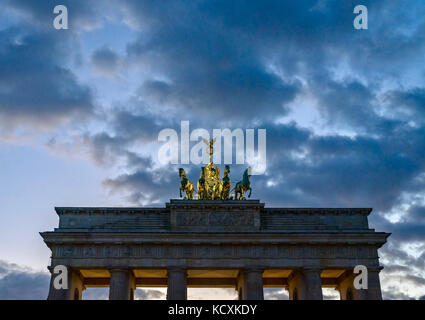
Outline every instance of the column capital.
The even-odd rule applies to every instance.
[[[252,267],[248,266],[247,267],[241,268],[240,271],[245,272],[258,272],[262,274],[265,270],[267,268],[255,266]]]
[[[167,273],[172,272],[179,272],[187,274],[187,268],[183,267],[175,266],[171,267],[167,267]]]
[[[306,273],[311,272],[315,272],[316,274],[316,272],[320,273],[322,272],[324,268],[323,267],[315,266],[306,266],[308,267],[304,267],[299,270]]]
[[[132,271],[132,268],[118,267],[112,267],[108,268],[108,271],[111,272],[127,272]]]
[[[303,274],[318,273],[320,275],[324,268],[323,267],[315,266],[305,266],[307,267],[302,267],[293,269],[291,273],[288,278],[288,282],[289,281],[295,277],[296,275],[300,273]]]

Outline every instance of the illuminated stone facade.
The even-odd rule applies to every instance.
[[[69,271],[69,290],[57,290],[51,285],[48,299],[81,299],[82,291],[87,287],[110,287],[110,299],[132,299],[135,287],[168,287],[167,299],[187,299],[187,287],[231,287],[238,291],[240,299],[263,299],[263,287],[285,287],[289,292],[290,299],[322,299],[322,287],[333,287],[339,289],[341,299],[381,299],[378,250],[386,241],[388,233],[376,232],[368,227],[368,216],[372,210],[360,208],[267,208],[257,200],[236,201],[200,200],[172,200],[163,208],[55,208],[59,218],[59,227],[53,231],[40,234],[52,252],[50,271],[57,265],[65,265]],[[353,287],[353,268],[357,265],[367,266],[369,289],[358,290]]]

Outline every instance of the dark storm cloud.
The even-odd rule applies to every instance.
[[[322,75],[313,81],[313,91],[318,100],[319,109],[328,123],[346,129],[351,129],[362,133],[384,135],[391,131],[401,124],[400,121],[387,119],[377,114],[378,107],[377,96],[373,89],[357,81],[339,82],[329,79],[329,75]]]
[[[417,249],[414,256],[405,250],[401,249],[402,245],[409,244],[409,239],[405,240],[403,239],[399,241],[400,238],[391,241],[380,250],[380,255],[383,261],[384,267],[383,274],[388,278],[397,277],[401,277],[409,275],[425,279],[422,274],[425,267],[425,250],[421,249]]]
[[[145,111],[142,113],[136,113],[125,111],[117,111],[113,113],[112,126],[113,130],[118,133],[118,134],[131,140],[140,140],[147,142],[157,141],[158,132],[164,128],[171,127],[177,127],[177,124],[172,121],[164,119],[160,116],[155,116]]]
[[[47,299],[49,289],[50,275],[48,272],[35,272],[28,268],[23,267],[19,265],[0,260],[0,300],[43,300]],[[105,288],[89,288],[83,292],[83,298],[89,300],[107,300],[109,297],[109,289]],[[163,299],[165,294],[160,291],[148,289],[140,289],[140,288],[135,291],[135,299],[142,300]]]
[[[406,25],[411,16],[395,4],[389,4],[383,1],[367,1],[363,4],[370,6],[370,19],[376,28],[363,33],[354,30],[352,24],[355,1],[328,2],[308,1],[290,2],[274,1],[250,2],[206,1],[159,3],[129,0],[125,1],[134,20],[149,21],[153,28],[144,28],[140,39],[129,45],[128,50],[130,58],[141,62],[156,74],[165,77],[168,81],[148,80],[142,86],[142,94],[158,108],[176,108],[202,116],[206,109],[214,109],[213,116],[223,117],[272,119],[276,116],[285,114],[285,105],[298,94],[301,86],[294,76],[301,75],[320,98],[320,106],[330,121],[352,121],[355,125],[370,126],[369,130],[378,130],[380,125],[389,124],[376,122],[374,101],[376,93],[356,80],[346,83],[333,81],[330,70],[336,68],[343,58],[347,65],[346,69],[361,77],[368,77],[370,81],[382,81],[371,67],[394,58],[394,50],[389,50],[403,38],[403,50],[413,54],[424,45],[418,43],[421,26],[410,35],[388,32],[383,26],[392,23],[397,13],[398,24]],[[383,40],[376,46],[376,29],[385,34]],[[386,67],[395,79],[391,64],[385,63]],[[382,74],[385,68],[379,67],[377,73]]]
[[[238,35],[202,12],[197,5],[178,2],[171,6],[191,18],[182,20],[176,12],[171,14],[166,4],[158,4],[149,12],[159,16],[152,19],[157,22],[148,37],[143,32],[140,39],[128,46],[128,53],[131,60],[141,63],[151,69],[154,75],[163,76],[169,80],[146,80],[141,87],[140,94],[156,107],[171,110],[179,114],[186,111],[190,116],[211,117],[215,119],[228,118],[233,120],[258,118],[263,119],[272,119],[277,115],[284,115],[286,111],[285,104],[293,100],[301,85],[295,80],[285,81],[266,68],[254,44],[242,34]],[[142,19],[146,13],[143,9],[146,2],[130,2],[134,14]]]
[[[269,175],[252,177],[256,187],[254,191],[255,196],[263,199],[268,198],[269,204],[278,205],[283,199],[287,205],[310,206],[365,206],[372,205],[377,209],[387,209],[391,207],[406,184],[410,182],[421,169],[421,158],[413,158],[416,152],[420,152],[421,144],[419,140],[416,148],[408,151],[413,152],[412,156],[404,155],[404,142],[394,143],[392,139],[384,140],[380,138],[362,137],[352,138],[341,136],[320,137],[305,129],[300,128],[293,124],[283,125],[271,125],[267,125],[268,133],[268,148],[269,152],[268,163],[268,169]],[[143,136],[143,122],[127,113],[124,117],[116,117],[117,122],[115,126],[123,128],[121,137],[134,137]],[[150,181],[141,182],[136,188],[135,179],[146,179],[152,176],[139,173],[135,175],[125,175],[120,177],[120,186],[134,187],[138,190],[142,186],[156,185]],[[103,150],[100,137],[95,135],[93,142],[97,144],[99,150]],[[267,186],[267,181],[272,178],[279,181],[276,186]],[[196,181],[198,174],[195,167],[194,172],[189,174],[192,181]],[[235,183],[241,174],[236,170],[232,175]],[[300,158],[293,153],[306,152],[305,156]],[[125,124],[134,122],[134,129],[124,130],[132,127]],[[159,132],[159,126],[147,132]],[[127,179],[131,179],[132,183],[123,183]],[[116,146],[121,147],[122,143],[118,140]],[[332,181],[331,185],[323,181]],[[370,198],[372,194],[376,195],[374,199]],[[108,186],[115,186],[109,181]],[[347,181],[356,181],[348,184]]]
[[[396,110],[403,113],[414,121],[419,121],[423,122],[425,119],[425,88],[415,88],[410,90],[402,91],[398,90],[394,91],[388,93],[388,99]]]
[[[111,49],[105,46],[101,48],[94,51],[91,57],[91,62],[96,71],[100,73],[100,74],[104,74],[108,76],[114,76],[116,73],[119,66],[119,56]]]
[[[49,34],[36,32],[28,34],[15,29],[7,29],[0,31],[2,42],[0,50],[0,64],[1,68],[0,79],[0,114],[3,125],[30,123],[34,123],[41,126],[46,125],[54,125],[55,121],[64,121],[75,115],[86,115],[91,113],[93,108],[91,92],[89,88],[80,84],[74,74],[63,65],[66,55],[67,46],[63,45],[59,37]]]
[[[408,213],[407,220],[413,222],[424,223],[425,225],[425,206],[420,206],[416,205],[409,208]]]
[[[107,179],[103,182],[105,186],[109,188],[114,192],[119,191],[130,195],[126,198],[130,203],[143,204],[155,203],[162,206],[164,201],[170,199],[170,195],[174,199],[178,194],[179,183],[178,176],[178,166],[175,166],[171,169],[154,169],[152,166],[152,161],[150,158],[146,158],[133,155],[131,164],[134,168],[132,173],[128,173],[122,174],[113,179]],[[174,186],[174,188],[170,188],[170,186]]]
[[[387,230],[388,232],[392,232],[394,241],[398,240],[404,242],[419,241],[421,242],[425,241],[425,224],[422,222],[407,222],[401,221],[403,222],[392,223],[388,223],[390,222],[384,223],[376,224],[376,226],[383,230]],[[371,220],[374,221],[374,216]]]
[[[38,272],[34,272],[30,270],[8,262],[0,260],[0,300],[25,300],[29,299],[34,300],[47,299],[50,277],[49,273]]]
[[[31,273],[13,272],[0,279],[0,300],[42,300],[47,298],[49,283],[50,278],[48,274],[40,273]]]
[[[87,134],[83,136],[84,144],[88,146],[88,154],[93,161],[97,164],[103,166],[109,166],[115,163],[121,155],[125,154],[125,149],[124,139],[121,137],[114,137],[109,134],[105,132],[101,132],[93,135]],[[55,141],[53,139],[49,144],[50,148],[55,148]]]
[[[394,273],[405,272],[409,272],[412,270],[409,267],[400,265],[386,265],[385,268],[385,273],[389,274]]]
[[[425,248],[417,248],[412,254],[405,250],[405,246],[411,244],[411,239],[399,233],[400,225],[397,223],[393,224],[393,229],[389,229],[385,223],[376,224],[376,226],[383,230],[392,232],[389,243],[379,250],[381,263],[384,267],[380,275],[383,286],[383,295],[384,299],[415,299],[411,292],[402,292],[403,288],[398,286],[403,284],[419,293],[425,291],[425,278],[423,274],[425,267]]]
[[[18,19],[16,23],[0,30],[1,45],[0,50],[0,121],[4,130],[18,127],[52,127],[67,123],[74,119],[81,119],[92,114],[94,107],[92,90],[86,85],[82,84],[71,70],[72,63],[77,55],[77,44],[76,35],[72,32],[67,30],[63,32],[55,30],[52,25],[52,15],[50,14],[53,10],[48,1],[3,1],[3,8],[17,14]]]
[[[423,136],[423,129],[398,129],[392,135],[383,137],[363,136],[350,137],[338,135],[328,136],[318,136],[304,129],[289,125],[268,125],[268,161],[267,165],[269,175],[252,178],[259,190],[264,190],[260,195],[277,205],[283,199],[287,205],[308,206],[346,206],[350,207],[363,206],[369,206],[374,207],[376,211],[388,210],[399,201],[399,197],[406,188],[416,192],[421,191],[421,184],[415,190],[411,184],[424,169],[425,163],[425,157],[422,151],[424,147]],[[280,183],[273,186],[266,186],[269,178]]]
[[[171,116],[190,118],[193,126],[217,127],[207,121],[218,120],[232,127],[256,118],[268,131],[268,171],[277,181],[277,185],[266,187],[269,177],[257,177],[257,185],[261,186],[258,196],[267,197],[274,204],[280,199],[299,205],[370,205],[383,210],[391,207],[400,194],[423,168],[420,137],[423,130],[407,128],[404,122],[384,118],[376,112],[377,99],[376,84],[369,86],[355,79],[340,81],[333,78],[329,68],[337,62],[340,54],[348,59],[348,65],[358,65],[359,53],[380,49],[379,58],[391,53],[383,48],[396,41],[397,33],[390,39],[389,33],[385,31],[382,47],[371,46],[369,42],[376,38],[376,32],[356,33],[352,26],[354,1],[334,3],[311,1],[292,2],[268,1],[260,4],[216,1],[206,1],[161,3],[125,0],[120,7],[133,21],[140,21],[141,33],[139,39],[128,45],[128,60],[143,63],[152,73],[153,77],[141,83],[138,94],[145,102],[141,114],[120,112],[115,115],[110,127],[116,133],[106,132],[86,137],[86,141],[93,146],[92,154],[98,163],[113,163],[118,154],[134,159],[138,157],[126,150],[136,141],[153,141],[161,128],[173,126],[169,123],[158,123],[158,115],[145,113],[148,108],[157,112],[172,110]],[[360,131],[362,136],[352,139],[342,136],[316,137],[314,131],[288,125],[275,126],[270,120],[288,113],[287,104],[307,85],[313,93],[323,116],[330,123]],[[379,29],[393,16],[387,12],[395,6],[376,1],[368,3],[371,18]],[[112,68],[117,62],[117,55],[106,47],[92,54],[93,63]],[[121,175],[117,186],[136,186],[135,180],[153,178],[140,167],[136,173]],[[409,17],[403,10],[398,16],[398,21],[405,24]],[[394,103],[403,98],[404,91],[391,94]],[[409,104],[418,109],[421,99],[411,97]],[[31,7],[29,2],[23,1],[16,4],[20,9]],[[369,55],[369,65],[375,66],[375,55]],[[300,74],[308,84],[301,84],[296,78]],[[418,35],[416,29],[407,39],[416,39]],[[305,158],[301,159],[293,154],[305,152]],[[155,185],[150,180],[137,186]],[[384,14],[377,16],[376,12],[384,8]],[[300,65],[308,71],[301,72]],[[113,186],[112,181],[108,180],[107,185]],[[408,48],[410,40],[403,45]],[[127,178],[133,183],[125,183]],[[411,46],[418,48],[412,41]]]
[[[404,141],[397,137],[374,138],[370,137],[316,136],[310,131],[300,128],[293,124],[285,125],[268,125],[268,175],[251,177],[254,184],[254,194],[256,198],[267,199],[269,205],[279,205],[283,200],[287,206],[320,206],[324,207],[341,206],[353,207],[360,206],[372,206],[377,211],[387,210],[397,203],[399,195],[423,169],[423,157],[418,157],[422,146],[422,141]],[[138,168],[137,174],[127,174],[120,176],[118,184],[108,180],[108,187],[132,188],[139,193],[143,193],[142,189],[157,185],[152,175],[143,171],[152,166],[143,166]],[[188,166],[192,169],[188,176],[193,182],[197,181],[199,168],[195,166]],[[143,126],[138,131],[135,125],[136,131],[128,130],[123,136],[137,138],[137,132],[143,136]],[[232,178],[234,183],[240,178],[242,171],[232,165]],[[157,190],[165,197],[173,195],[164,188]],[[168,181],[175,181],[170,169]],[[100,141],[95,141],[98,149],[102,150]],[[278,183],[275,185],[267,185],[270,180]],[[301,159],[297,154],[305,152]],[[413,228],[410,237],[415,234]],[[122,143],[115,144],[121,148]],[[152,132],[160,132],[158,128]],[[420,226],[418,230],[417,234],[420,235]],[[406,147],[408,142],[412,147]],[[124,123],[130,122],[127,118]]]
[[[178,126],[168,120],[162,119],[157,116],[150,115],[147,113],[141,114],[117,109],[109,115],[108,125],[109,129],[108,132],[103,132],[92,134],[87,132],[82,137],[83,144],[87,146],[89,156],[97,165],[108,166],[115,164],[117,160],[124,157],[131,168],[138,167],[140,159],[128,148],[134,146],[142,146],[151,143],[156,143],[158,138],[158,134],[162,129],[170,126],[174,127]],[[56,142],[53,138],[48,145],[54,149]]]

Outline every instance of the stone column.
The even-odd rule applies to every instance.
[[[134,296],[135,284],[135,280],[133,276],[132,271],[128,269],[109,269],[111,276],[110,281],[109,300],[131,300]]]
[[[187,300],[187,270],[183,268],[169,268],[167,271],[167,300]]]
[[[339,283],[337,289],[340,293],[340,300],[382,300],[382,296],[379,277],[380,267],[368,267],[368,289],[356,289],[354,286],[354,280],[357,275],[358,274],[354,274],[352,269],[348,270],[341,278]]]
[[[368,268],[368,281],[367,298],[369,300],[382,300],[382,295],[380,283],[379,273],[382,268],[378,267],[374,267],[376,268]]]
[[[317,268],[305,268],[303,269],[297,270],[292,273],[288,280],[288,286],[289,296],[290,300],[323,300],[321,277],[320,279],[321,269]]]
[[[249,269],[244,269],[240,271],[238,279],[238,284],[239,300],[264,300],[263,285],[263,280],[262,275],[264,270],[255,268],[247,268]]]
[[[50,269],[51,275],[50,286],[47,300],[82,300],[82,291],[86,289],[83,283],[83,279],[78,270],[74,270],[70,268],[66,268],[67,275],[66,277],[68,281],[67,284],[67,289],[56,289],[54,286],[54,282],[55,278],[59,276],[63,277],[64,275],[60,273],[53,273],[53,268]]]
[[[354,288],[354,282],[355,274],[351,271],[353,270],[347,270],[345,274],[339,279],[339,284],[338,282],[337,290],[339,291],[341,300],[367,300],[367,297],[366,290],[358,290]]]
[[[340,300],[355,300],[354,295],[354,289],[355,291],[353,284],[354,279],[354,275],[351,270],[347,270],[344,275],[342,275],[339,279],[339,281],[336,289],[339,291],[340,295]],[[360,299],[358,300],[362,300],[364,299]]]

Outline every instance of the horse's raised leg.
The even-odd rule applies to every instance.
[[[240,200],[246,200],[244,196],[244,191],[242,188],[241,192],[241,196]]]

